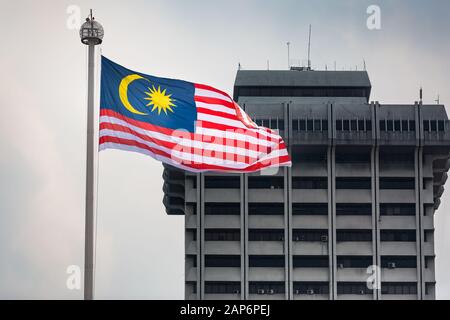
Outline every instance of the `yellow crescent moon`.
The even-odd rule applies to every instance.
[[[122,103],[126,109],[132,113],[142,115],[147,115],[147,113],[144,113],[137,110],[132,106],[128,99],[128,86],[134,81],[139,79],[143,79],[148,80],[137,74],[132,74],[123,78],[119,86],[119,96]]]

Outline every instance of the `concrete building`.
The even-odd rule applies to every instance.
[[[234,89],[234,98],[257,123],[279,130],[289,148],[293,161],[293,168],[281,168],[276,175],[248,174],[190,174],[166,166],[164,172],[164,204],[169,215],[185,215],[185,299],[435,299],[435,282],[434,215],[439,206],[450,165],[450,126],[444,105],[424,105],[420,102],[402,105],[391,105],[369,102],[371,86],[367,72],[294,70],[278,71],[241,71],[237,72]],[[371,265],[380,266],[375,283],[379,289],[371,290],[367,285]]]

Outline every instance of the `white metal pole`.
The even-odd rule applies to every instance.
[[[85,234],[85,252],[84,297],[85,300],[92,300],[94,296],[94,234],[95,230],[94,221],[94,160],[95,149],[94,132],[94,91],[95,85],[94,81],[95,67],[95,44],[88,44],[88,97],[87,120],[87,151],[86,156],[86,181]]]

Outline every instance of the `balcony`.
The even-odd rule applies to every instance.
[[[367,272],[367,268],[337,268],[337,281],[346,282],[366,282],[368,278],[371,274]]]
[[[328,255],[328,242],[314,241],[294,241],[293,244],[293,255]]]
[[[370,177],[371,175],[371,164],[369,163],[351,163],[345,164],[341,163],[337,163],[335,169],[336,177]]]
[[[284,228],[284,215],[249,215],[248,218],[248,226],[249,228],[260,229],[283,228]]]
[[[231,202],[236,203],[241,201],[240,193],[240,189],[205,189],[204,192],[204,201],[207,202]],[[226,195],[226,197],[223,196]]]
[[[417,254],[417,244],[414,240],[414,242],[391,241],[381,241],[380,254],[381,255],[393,256],[397,256],[406,255],[413,256]]]
[[[293,281],[317,281],[315,282],[329,281],[330,275],[330,269],[328,268],[293,268]]]
[[[296,229],[327,229],[328,227],[328,216],[326,215],[294,215],[292,216],[292,220],[293,228]]]
[[[284,246],[284,242],[282,241],[249,241],[248,244],[248,254],[251,255],[282,255],[285,253]]]
[[[380,224],[379,222],[380,229],[385,229],[389,230],[396,229],[415,229],[416,227],[416,217],[414,216],[380,216]]]
[[[185,254],[197,254],[197,241],[188,241],[190,242],[185,242]]]
[[[328,202],[328,190],[326,189],[293,189],[292,192],[292,198],[294,202],[316,203],[324,203]]]
[[[273,267],[249,267],[248,276],[248,280],[251,281],[285,281],[285,268]]]
[[[337,242],[336,247],[336,251],[337,255],[372,255],[373,253],[373,246],[372,242],[368,241],[344,241],[340,242]]]
[[[304,163],[293,163],[292,168],[292,176],[300,177],[304,176],[305,177],[326,177],[328,176],[327,171],[327,162],[323,162],[315,163],[306,162]]]
[[[336,203],[370,203],[371,201],[371,190],[369,189],[337,189],[336,192]]]
[[[399,202],[399,200],[403,203],[415,203],[415,190],[397,190],[383,189],[379,191],[380,197],[379,202],[382,203],[394,203]]]
[[[241,245],[240,241],[205,241],[205,254],[206,254],[239,255],[241,252]]]
[[[383,268],[381,272],[381,281],[384,282],[416,282],[418,277],[417,276],[417,268],[401,268],[391,269]]]
[[[197,281],[197,269],[196,267],[192,267],[187,270],[185,276],[185,281]]]
[[[205,219],[204,224],[205,228],[240,228],[240,215],[205,215]]]
[[[204,272],[204,280],[207,281],[240,281],[241,279],[241,268],[237,267],[205,267]]]
[[[340,215],[336,217],[336,228],[339,229],[372,229],[372,216],[352,215]]]
[[[284,195],[284,189],[249,189],[248,192],[248,202],[254,202],[258,203],[262,202],[279,203],[283,203],[285,202]],[[222,196],[223,198],[223,193]],[[228,193],[227,196],[228,198]]]

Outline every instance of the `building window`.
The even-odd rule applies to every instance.
[[[291,154],[292,159],[294,162],[305,163],[310,163],[316,165],[322,165],[327,163],[327,154],[325,153],[305,153],[294,149]]]
[[[284,213],[284,204],[282,203],[249,203],[249,215],[283,215]]]
[[[322,131],[328,131],[328,120],[322,120]]]
[[[415,161],[414,154],[410,152],[404,153],[396,153],[391,150],[390,151],[386,151],[382,153],[380,153],[380,164],[383,166],[388,165],[403,166],[407,165],[409,167],[413,166]]]
[[[293,241],[297,241],[316,242],[320,241],[323,242],[328,242],[328,230],[326,229],[293,229]]]
[[[392,203],[388,204],[380,204],[380,215],[401,216],[413,216],[417,213],[416,212],[415,204],[395,204]]]
[[[413,178],[388,178],[384,177],[386,178],[380,178],[380,189],[398,190],[401,189],[411,190],[415,189],[415,179]]]
[[[251,176],[249,177],[248,178],[248,188],[251,189],[283,189],[284,187],[284,178],[282,177],[264,176],[258,177],[260,176]]]
[[[415,282],[382,282],[381,287],[381,292],[382,294],[391,295],[416,295],[417,293],[417,283]]]
[[[386,130],[389,131],[393,131],[393,120],[387,120],[386,123]]]
[[[285,292],[285,282],[258,282],[250,281],[249,284],[249,293],[252,294],[284,294]]]
[[[308,294],[312,295],[313,294],[323,294],[321,295],[329,294],[329,283],[327,282],[294,282],[293,286],[294,294],[299,294],[303,295]]]
[[[445,124],[444,120],[438,120],[437,127],[439,132],[444,132],[445,130]]]
[[[357,129],[357,120],[351,120],[350,123],[350,127],[351,131],[357,131],[358,127]]]
[[[212,189],[239,189],[240,187],[240,177],[238,176],[235,177],[231,176],[205,176],[205,188]]]
[[[380,131],[386,131],[386,120],[380,120],[379,124],[380,126]]]
[[[414,230],[381,230],[380,234],[381,238],[381,241],[392,241],[411,242],[415,242],[416,240],[416,231]]]
[[[401,131],[401,129],[400,120],[394,120],[394,131]]]
[[[372,121],[370,120],[366,120],[365,122],[366,124],[366,128],[365,126],[366,131],[372,131]]]
[[[336,178],[336,189],[371,189],[371,178],[355,178],[351,177],[353,178]]]
[[[341,242],[348,241],[372,241],[372,230],[337,230],[337,241],[343,241]]]
[[[205,203],[205,214],[208,215],[240,215],[240,203],[213,203],[209,202],[211,203]]]
[[[370,164],[371,162],[371,156],[370,152],[365,152],[357,153],[353,152],[351,153],[343,151],[337,151],[335,156],[335,160],[337,164]]]
[[[284,229],[249,229],[248,240],[251,241],[284,241]]]
[[[313,131],[314,129],[313,124],[313,120],[309,119],[307,121],[307,131]]]
[[[280,268],[284,268],[285,264],[285,256],[283,255],[278,256],[268,255],[250,255],[249,258],[249,267],[261,267]]]
[[[348,120],[343,120],[343,131],[349,131],[350,129],[350,121]]]
[[[235,282],[215,281],[205,281],[205,293],[208,294],[239,294],[241,291],[241,283],[239,282]]]
[[[329,265],[329,257],[327,256],[294,256],[293,259],[293,267],[296,268],[327,268]]]
[[[205,229],[205,241],[240,241],[240,229]]]
[[[295,189],[327,189],[328,187],[328,178],[326,177],[293,177],[292,180],[292,188]]]
[[[341,295],[346,294],[355,294],[353,295],[360,294],[372,294],[372,290],[367,287],[367,283],[363,282],[338,282],[337,285],[337,294]]]
[[[240,267],[241,265],[241,259],[240,255],[205,255],[205,267]]]
[[[338,268],[366,268],[373,264],[373,260],[372,256],[338,256],[337,258],[337,262]]]
[[[306,120],[302,119],[300,119],[299,122],[299,130],[302,131],[306,131]]]
[[[417,257],[415,256],[381,256],[381,267],[384,268],[416,268],[417,266]]]
[[[328,215],[328,204],[324,203],[293,203],[292,207],[292,214],[295,215]]]
[[[406,120],[402,120],[401,123],[401,129],[404,133],[405,132],[409,131],[408,125],[408,121]]]
[[[338,203],[340,204],[336,204],[336,215],[371,215],[372,213],[372,205],[370,204],[347,203],[346,203]]]
[[[342,122],[342,120],[336,120],[336,130],[338,131],[342,131],[343,127]]]

